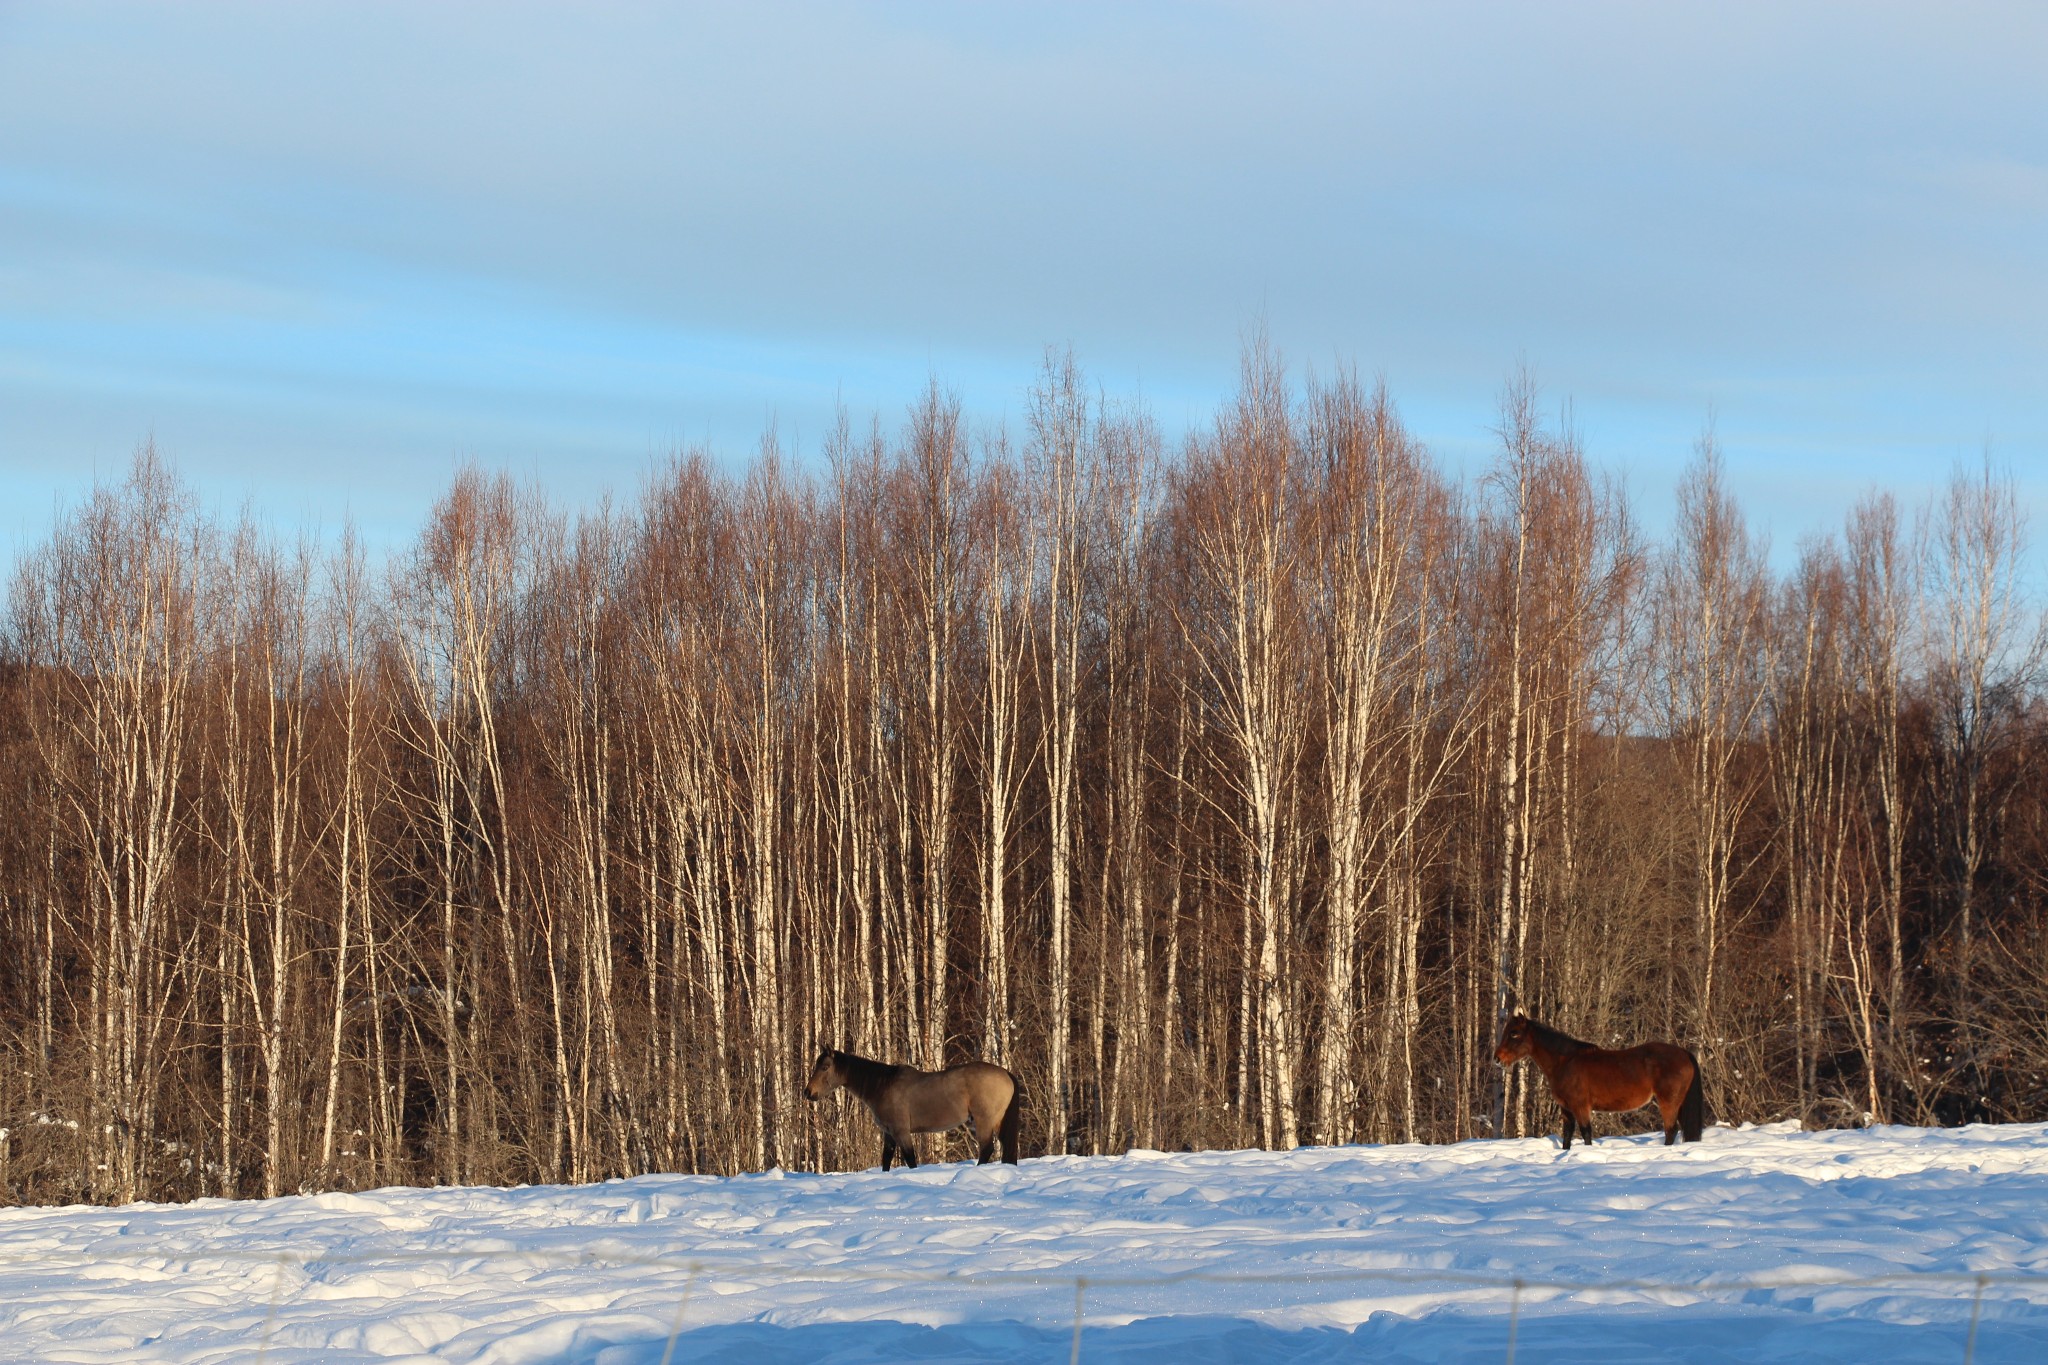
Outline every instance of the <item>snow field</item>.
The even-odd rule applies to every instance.
[[[2048,1361],[2048,1125],[1805,1133],[1782,1127],[1709,1130],[1705,1142],[1667,1149],[1652,1135],[1559,1152],[1554,1140],[1028,1160],[1021,1167],[954,1165],[830,1175],[651,1176],[588,1187],[397,1189],[262,1201],[0,1211],[0,1360],[67,1362],[491,1362],[495,1365],[662,1365],[673,1362],[1068,1361],[1077,1343],[1081,1361],[1505,1361],[1584,1359],[1591,1352],[1637,1360]]]

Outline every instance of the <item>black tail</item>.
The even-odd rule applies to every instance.
[[[1697,1141],[1701,1139],[1704,1125],[1704,1099],[1700,1068],[1697,1057],[1688,1052],[1693,1062],[1694,1074],[1679,1111],[1679,1124],[1685,1141]]]
[[[1019,1164],[1018,1146],[1022,1097],[1021,1083],[1017,1082],[1013,1074],[1013,1093],[1008,1106],[1000,1122],[998,1134],[1002,1149],[1002,1160],[1008,1164]]]

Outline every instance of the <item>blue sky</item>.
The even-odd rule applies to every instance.
[[[693,442],[743,460],[772,420],[785,442],[812,451],[837,402],[892,423],[934,373],[985,423],[1015,422],[1043,346],[1067,343],[1111,392],[1143,395],[1170,432],[1204,420],[1233,380],[1240,338],[1261,321],[1293,364],[1383,374],[1410,423],[1454,467],[1480,466],[1501,382],[1523,363],[1575,417],[1595,460],[1625,475],[1653,529],[1710,412],[1744,503],[1784,554],[1875,482],[1915,498],[1986,447],[2016,473],[2039,517],[2048,496],[2048,6],[2015,5],[809,5],[687,6],[19,4],[0,3],[0,556],[41,538],[53,510],[150,438],[225,511],[246,501],[280,526],[359,520],[374,544],[402,542],[464,459],[529,475],[572,506],[633,489],[654,460]]]

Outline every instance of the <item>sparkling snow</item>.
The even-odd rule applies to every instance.
[[[652,1176],[582,1188],[388,1190],[246,1202],[0,1211],[0,1356],[12,1361],[321,1362],[368,1360],[643,1365],[677,1362],[1066,1361],[1073,1348],[1078,1276],[1082,1361],[1497,1361],[1550,1359],[1964,1361],[1973,1330],[1975,1361],[2048,1362],[2048,1125],[1804,1133],[1784,1126],[1709,1130],[1706,1142],[1666,1149],[1646,1135],[1560,1153],[1554,1140],[1030,1160],[1020,1167],[952,1165],[834,1175]]]

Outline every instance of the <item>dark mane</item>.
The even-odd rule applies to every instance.
[[[846,1087],[864,1100],[871,1099],[884,1084],[904,1070],[901,1066],[881,1062],[834,1049],[832,1055]]]
[[[1545,1049],[1560,1056],[1568,1055],[1594,1046],[1533,1019],[1528,1021],[1531,1030]]]

